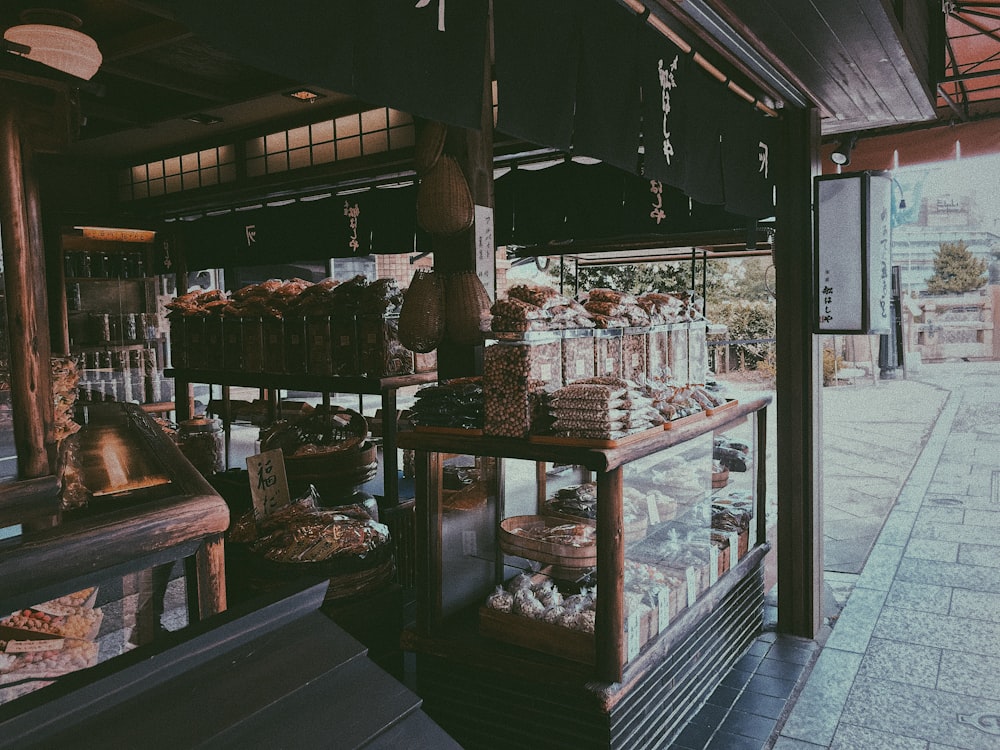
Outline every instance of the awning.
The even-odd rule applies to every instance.
[[[247,266],[295,260],[301,261],[366,256],[372,254],[400,254],[430,250],[429,237],[417,228],[415,213],[415,187],[375,188],[312,200],[299,200],[285,205],[256,207],[248,210],[234,210],[221,214],[178,223],[178,229],[189,264],[196,259],[199,267]]]
[[[568,159],[552,163],[544,169],[516,168],[495,180],[495,234],[498,245],[534,246],[557,245],[573,242],[599,242],[616,238],[670,236],[682,233],[715,230],[744,230],[755,221],[744,216],[728,212],[724,206],[705,204],[692,200],[680,190],[655,180],[644,179],[603,164],[583,164]]]
[[[532,143],[591,158],[678,189],[700,203],[725,206],[728,211],[758,219],[772,215],[773,175],[781,143],[774,121],[737,96],[638,15],[613,0],[507,0],[493,4],[498,130]],[[480,128],[488,25],[488,0],[372,0],[363,4],[342,0],[311,4],[306,15],[259,0],[156,0],[172,9],[181,21],[220,49],[254,66],[424,117],[471,129]]]

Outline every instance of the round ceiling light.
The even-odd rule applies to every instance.
[[[22,20],[30,22],[8,28],[4,33],[5,48],[10,52],[87,81],[94,76],[103,61],[103,57],[94,39],[77,30],[81,24],[80,19],[71,14],[41,9],[37,11],[25,11],[21,16]],[[48,21],[40,23],[30,23],[35,20]]]

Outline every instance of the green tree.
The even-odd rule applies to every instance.
[[[963,239],[956,242],[942,242],[933,260],[934,273],[927,281],[927,290],[932,294],[962,293],[976,290],[984,286],[987,280],[986,274],[987,264],[984,260],[978,259],[972,254]]]
[[[773,299],[748,299],[736,297],[726,300],[715,306],[710,318],[711,322],[727,325],[726,339],[736,341],[751,341],[775,338],[775,311]],[[741,367],[754,370],[759,363],[768,359],[773,348],[773,342],[736,344],[736,351]]]
[[[773,263],[770,256],[753,256],[730,262],[732,281],[724,291],[729,297],[745,300],[773,301],[773,292],[774,278]]]
[[[700,295],[703,287],[703,268],[701,263],[696,264],[693,279],[691,263],[687,261],[680,262],[648,263],[629,265],[615,265],[574,268],[573,263],[566,263],[563,276],[566,293],[572,296],[577,284],[581,293],[594,288],[610,288],[623,292],[638,295],[646,292],[675,293],[693,289]],[[718,293],[732,283],[728,275],[728,263],[713,260],[704,269],[705,295],[710,306]],[[552,263],[548,270],[558,286],[560,271],[558,263]]]

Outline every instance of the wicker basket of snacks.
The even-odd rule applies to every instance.
[[[261,450],[270,450],[280,448],[283,452],[289,488],[294,494],[305,491],[311,483],[323,498],[338,498],[351,489],[370,480],[377,471],[377,458],[375,445],[366,440],[368,433],[367,420],[360,413],[341,407],[318,408],[293,420],[280,420],[261,433]]]

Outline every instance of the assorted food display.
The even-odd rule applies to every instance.
[[[373,498],[356,498],[356,502],[340,505],[326,504],[313,487],[292,502],[259,518],[251,509],[234,521],[227,533],[227,554],[248,564],[247,574],[256,588],[265,589],[280,584],[282,580],[304,576],[316,576],[328,579],[327,600],[341,599],[379,589],[391,581],[395,569],[388,526],[378,521],[378,510]]]
[[[655,462],[624,466],[622,495],[625,560],[622,594],[626,629],[623,659],[630,660],[748,553],[754,509],[752,488],[722,490],[712,485],[713,469],[725,455],[727,471],[747,472],[752,464],[749,445],[721,434],[714,438],[714,460],[705,453],[707,435],[700,444],[657,454]],[[513,567],[527,567],[487,597],[480,611],[480,632],[497,639],[587,663],[592,659],[594,627],[598,493],[596,481],[569,483],[554,481],[536,516],[510,516],[500,523],[498,543]],[[614,392],[602,390],[601,400],[616,397]],[[523,559],[523,563],[511,562],[510,557]]]
[[[274,279],[244,287],[230,294],[220,290],[194,291],[181,295],[168,303],[171,338],[171,358],[175,367],[198,369],[206,368],[258,373],[387,377],[412,373],[416,365],[414,354],[399,342],[398,319],[404,295],[395,279],[383,278],[370,282],[361,275],[343,283],[330,278],[315,283],[296,278],[286,281]]]
[[[706,372],[700,357],[691,357],[691,348],[703,348],[705,329],[702,300],[692,293],[676,295],[656,293],[634,296],[609,289],[595,288],[573,300],[544,285],[515,285],[492,306],[491,341],[485,349],[482,380],[484,396],[484,434],[510,437],[545,436],[613,441],[682,419],[724,407],[729,401],[705,386]]]
[[[103,618],[102,609],[94,606],[98,589],[92,587],[14,612],[0,620],[0,704],[47,686],[58,677],[97,664],[99,649],[97,639]]]
[[[481,376],[440,381],[417,390],[409,417],[416,430],[512,438],[582,447],[611,447],[719,410],[735,402],[706,387],[702,355],[705,330],[702,302],[695,294],[629,294],[598,288],[573,299],[545,286],[520,284],[494,303]],[[252,372],[385,377],[415,372],[416,355],[399,342],[398,319],[404,293],[391,278],[369,282],[360,276],[345,282],[265,281],[228,294],[219,290],[187,292],[168,304],[174,367]],[[246,570],[267,580],[313,574],[330,580],[328,601],[372,591],[390,582],[395,570],[389,527],[380,522],[374,498],[357,492],[378,468],[364,415],[339,407],[320,406],[261,429],[260,451],[281,449],[294,500],[263,515],[259,506],[235,518],[226,536],[227,554],[251,563]],[[718,435],[709,458],[686,451],[663,453],[653,465],[622,474],[621,497],[625,553],[622,588],[626,631],[624,659],[630,660],[746,554],[752,542],[753,492],[729,487],[731,473],[748,472],[753,463],[747,443]],[[591,663],[598,601],[596,581],[599,493],[593,472],[576,470],[571,481],[553,481],[530,515],[511,515],[496,521],[496,542],[514,576],[497,586],[480,607],[480,631],[489,637]],[[96,663],[102,615],[92,589],[10,614],[0,622],[0,703],[49,683],[59,675]],[[477,463],[472,467],[443,466],[444,512],[466,514],[487,508],[497,476]],[[79,377],[74,359],[53,360],[57,433],[64,439],[79,429],[73,419]],[[203,429],[188,427],[187,454],[195,464],[203,454],[206,475],[217,472],[220,434],[209,419]],[[183,443],[180,427],[169,426],[176,442]]]

